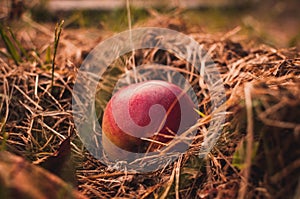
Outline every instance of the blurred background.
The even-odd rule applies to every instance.
[[[150,1],[142,0],[129,0],[131,15],[131,21],[134,26],[143,25],[143,22],[153,17],[153,13],[164,15],[174,16],[175,15],[188,22],[188,24],[194,27],[199,27],[199,30],[209,33],[223,32],[227,32],[239,26],[244,34],[272,46],[281,47],[291,47],[295,46],[300,47],[300,0],[266,0],[262,1],[256,0],[172,0],[154,0]],[[91,28],[99,30],[121,31],[129,28],[128,27],[126,4],[126,0],[0,0],[1,3],[0,14],[1,23],[10,23],[6,21],[18,20],[24,15],[40,23],[52,23],[64,19],[66,28]]]

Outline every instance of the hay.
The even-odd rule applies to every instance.
[[[77,134],[72,117],[71,105],[72,89],[78,68],[84,56],[99,39],[83,43],[78,33],[71,30],[64,30],[58,52],[57,65],[55,69],[54,85],[51,89],[51,72],[41,60],[36,59],[24,62],[18,66],[8,59],[0,58],[0,95],[1,129],[0,140],[5,143],[6,150],[20,155],[35,163],[42,161],[56,151],[61,141],[72,134],[72,149],[77,170],[78,190],[90,198],[110,198],[114,197],[131,198],[180,198],[244,198],[247,194],[247,198],[291,198],[298,185],[300,170],[299,157],[300,129],[300,53],[295,49],[277,49],[260,44],[250,45],[242,41],[236,33],[238,28],[226,34],[213,35],[192,31],[181,21],[169,19],[159,21],[159,25],[151,20],[151,26],[158,26],[169,27],[183,31],[195,39],[209,51],[221,74],[226,89],[227,105],[227,117],[223,132],[217,144],[205,159],[200,159],[196,155],[201,139],[195,142],[189,151],[173,163],[158,171],[145,174],[137,174],[130,172],[120,172],[104,165],[93,157],[85,150],[80,141],[73,133]],[[167,64],[189,77],[191,70],[186,63],[167,52],[159,52],[154,49],[137,52],[135,57],[136,63],[140,62],[147,63],[155,62]],[[205,114],[209,114],[209,93],[204,89],[200,91],[201,85],[192,79],[193,85],[202,101],[199,106]],[[242,151],[245,142],[247,149],[243,157],[237,156],[237,151]],[[36,41],[42,50],[50,44]],[[200,127],[201,131],[205,131],[207,127],[203,123]],[[238,158],[246,158],[239,162]],[[52,41],[48,34],[48,41]],[[199,74],[194,74],[196,79]]]

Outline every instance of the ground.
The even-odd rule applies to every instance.
[[[300,139],[300,54],[296,47],[299,43],[296,21],[281,19],[288,11],[282,12],[276,23],[270,23],[266,34],[257,27],[261,27],[253,17],[244,18],[249,26],[235,24],[238,20],[222,29],[214,29],[217,25],[203,25],[201,20],[194,15],[196,11],[172,10],[168,13],[150,10],[151,17],[146,17],[133,23],[133,27],[145,26],[169,28],[180,31],[193,38],[209,52],[219,71],[226,91],[225,111],[226,121],[223,125],[221,135],[209,154],[203,158],[198,157],[203,137],[203,132],[207,132],[212,113],[211,106],[211,97],[204,81],[199,81],[200,74],[192,69],[186,62],[170,52],[153,49],[146,49],[124,56],[111,65],[105,80],[99,83],[99,92],[103,97],[99,107],[99,120],[101,120],[101,112],[111,95],[114,80],[127,69],[132,69],[132,59],[136,64],[151,63],[165,64],[189,79],[200,100],[198,107],[203,115],[197,124],[199,132],[189,150],[172,163],[157,171],[139,174],[134,171],[121,171],[107,166],[92,156],[84,147],[78,136],[72,113],[72,89],[81,64],[91,50],[100,42],[127,27],[126,23],[117,30],[99,20],[98,26],[86,26],[84,20],[84,12],[74,13],[72,18],[66,18],[62,29],[52,21],[41,22],[26,13],[18,20],[9,20],[1,25],[0,93],[1,105],[0,146],[1,153],[0,168],[0,196],[13,198],[22,196],[26,198],[39,197],[35,194],[45,194],[45,183],[33,174],[41,172],[40,167],[49,171],[46,176],[64,191],[57,192],[57,198],[62,196],[96,198],[288,198],[300,198],[300,151],[299,147]],[[13,181],[19,168],[27,168],[32,172],[19,174],[25,182],[33,182],[26,189]],[[288,31],[284,34],[277,28],[279,24]],[[219,12],[215,11],[210,16],[218,16]],[[269,39],[269,35],[277,35],[280,39],[276,37]],[[278,4],[279,9],[287,4]],[[11,33],[5,26],[11,26]],[[215,20],[210,17],[210,23]],[[57,53],[54,60],[55,49]],[[119,16],[120,12],[114,15]]]

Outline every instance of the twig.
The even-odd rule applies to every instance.
[[[250,174],[252,157],[253,139],[253,115],[252,102],[251,95],[252,85],[251,83],[247,83],[245,86],[244,90],[245,94],[245,99],[247,115],[247,134],[246,138],[247,142],[247,148],[245,162],[245,168],[243,172],[244,180],[241,181],[240,190],[239,189],[238,199],[244,199],[246,194],[248,181],[249,179]]]
[[[175,178],[175,193],[176,199],[177,199],[181,198],[179,196],[179,190],[180,174],[180,170],[182,159],[182,155],[180,155],[177,162],[175,170],[176,177]]]
[[[160,197],[160,199],[163,199],[167,198],[168,194],[173,183],[176,171],[176,166],[174,166],[172,173],[166,185],[166,187],[163,193]]]

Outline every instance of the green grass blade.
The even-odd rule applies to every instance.
[[[245,162],[247,143],[244,139],[241,144],[240,142],[240,145],[238,145],[233,155],[232,164],[234,166],[241,170],[245,167]],[[257,141],[256,140],[253,144],[251,159],[252,163],[253,162],[256,156],[259,145],[259,142]]]
[[[19,64],[21,60],[21,58],[18,52],[18,51],[10,39],[7,35],[7,34],[4,29],[4,27],[0,25],[0,34],[8,52],[11,56],[11,57],[14,61],[16,65],[20,65]]]
[[[52,77],[51,83],[51,87],[53,87],[54,79],[54,74],[55,62],[57,51],[59,41],[61,33],[63,28],[62,27],[64,23],[64,20],[61,20],[60,23],[57,23],[55,29],[54,47],[54,52],[52,62],[52,74],[51,79]]]
[[[15,42],[17,46],[25,57],[26,57],[27,61],[29,58],[29,56],[27,52],[18,40],[13,32],[12,32],[11,28],[8,28],[8,30],[11,36]]]
[[[46,50],[46,54],[45,63],[47,64],[51,63],[51,48],[49,45]]]
[[[1,51],[3,50],[0,50],[0,54],[4,56],[5,57],[11,58],[10,54],[6,54],[8,53]]]
[[[206,115],[200,111],[198,109],[194,108],[194,111],[203,118],[207,116]]]

